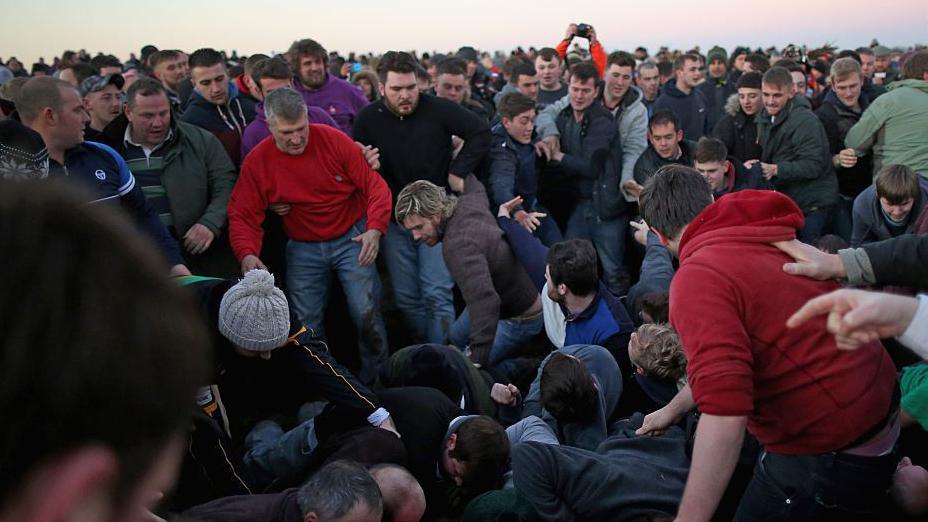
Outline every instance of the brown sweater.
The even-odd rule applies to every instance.
[[[498,320],[522,315],[530,309],[538,297],[538,293],[530,278],[513,254],[489,208],[489,203],[484,186],[471,174],[465,179],[464,192],[458,199],[456,208],[445,224],[443,240],[443,257],[452,276],[462,293],[471,317],[470,344],[473,362],[486,365],[494,339]]]

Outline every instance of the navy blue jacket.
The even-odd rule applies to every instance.
[[[683,93],[676,85],[675,80],[669,80],[661,89],[661,93],[654,106],[654,111],[669,110],[675,114],[679,121],[686,140],[697,141],[701,137],[710,133],[709,122],[709,105],[702,91],[697,88],[693,89],[689,95]]]
[[[119,203],[129,214],[135,223],[148,234],[162,253],[170,266],[184,263],[178,245],[165,227],[157,213],[147,202],[141,189],[122,157],[113,149],[103,144],[86,141],[66,151],[63,166],[51,161],[50,172],[51,176],[65,176],[82,185],[91,195],[90,203],[96,203],[110,201]]]

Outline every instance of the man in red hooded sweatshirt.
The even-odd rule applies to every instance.
[[[781,268],[790,259],[770,243],[793,239],[803,224],[803,213],[789,197],[769,191],[741,191],[713,201],[712,190],[696,169],[672,164],[659,170],[643,189],[639,199],[643,218],[681,262],[670,289],[670,320],[679,333],[687,355],[689,384],[700,415],[688,481],[676,520],[709,521],[729,481],[747,428],[765,447],[734,520],[876,520],[886,509],[885,499],[897,461],[895,445],[899,430],[895,372],[892,362],[878,341],[851,352],[838,350],[821,317],[790,330],[785,321],[810,298],[836,289],[838,283],[789,277]]]

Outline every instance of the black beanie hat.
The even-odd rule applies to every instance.
[[[762,75],[758,72],[751,71],[741,74],[737,82],[737,88],[743,88],[762,89]]]

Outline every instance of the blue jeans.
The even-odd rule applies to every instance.
[[[502,319],[498,321],[495,337],[489,355],[488,366],[496,366],[505,360],[519,356],[519,350],[543,329],[544,325],[543,314],[539,312],[538,314],[525,318]],[[465,309],[451,327],[451,343],[463,350],[468,347],[471,323],[469,310]]]
[[[761,521],[791,522],[828,520],[847,521],[886,520],[890,518],[887,491],[891,484],[898,460],[896,452],[880,457],[863,457],[835,452],[816,455],[786,456],[765,452],[761,453],[754,470],[754,475],[740,503],[734,519],[736,522]]]
[[[312,452],[318,445],[314,427],[314,419],[309,419],[288,432],[284,431],[278,423],[268,420],[260,421],[245,437],[243,462],[255,483],[262,486],[266,486],[278,478],[295,476],[306,469],[311,464]]]
[[[388,346],[385,327],[380,310],[381,288],[375,264],[360,266],[357,260],[361,250],[361,243],[350,240],[365,231],[366,219],[362,218],[340,237],[326,241],[303,242],[291,240],[287,245],[287,282],[290,302],[296,316],[303,325],[314,329],[317,336],[324,336],[323,321],[331,283],[331,273],[335,272],[345,292],[350,316],[358,331],[361,368],[358,377],[365,385],[375,382],[380,367],[387,362]]]
[[[805,223],[802,229],[798,231],[797,238],[801,241],[811,245],[815,245],[819,238],[824,235],[831,233],[833,228],[836,210],[835,206],[828,206],[815,209],[805,214]]]
[[[624,295],[628,291],[623,277],[625,270],[623,263],[625,251],[625,237],[628,226],[628,217],[622,216],[606,220],[600,219],[598,213],[592,206],[591,201],[581,201],[574,210],[568,221],[566,239],[586,239],[593,242],[603,270],[603,279],[608,289],[615,295]]]
[[[410,233],[391,220],[387,234],[382,241],[382,252],[390,278],[396,304],[413,330],[416,342],[423,343],[445,344],[448,338],[450,326],[455,316],[452,291],[453,281],[442,257],[442,247],[440,243],[431,247],[425,244],[414,241]]]

